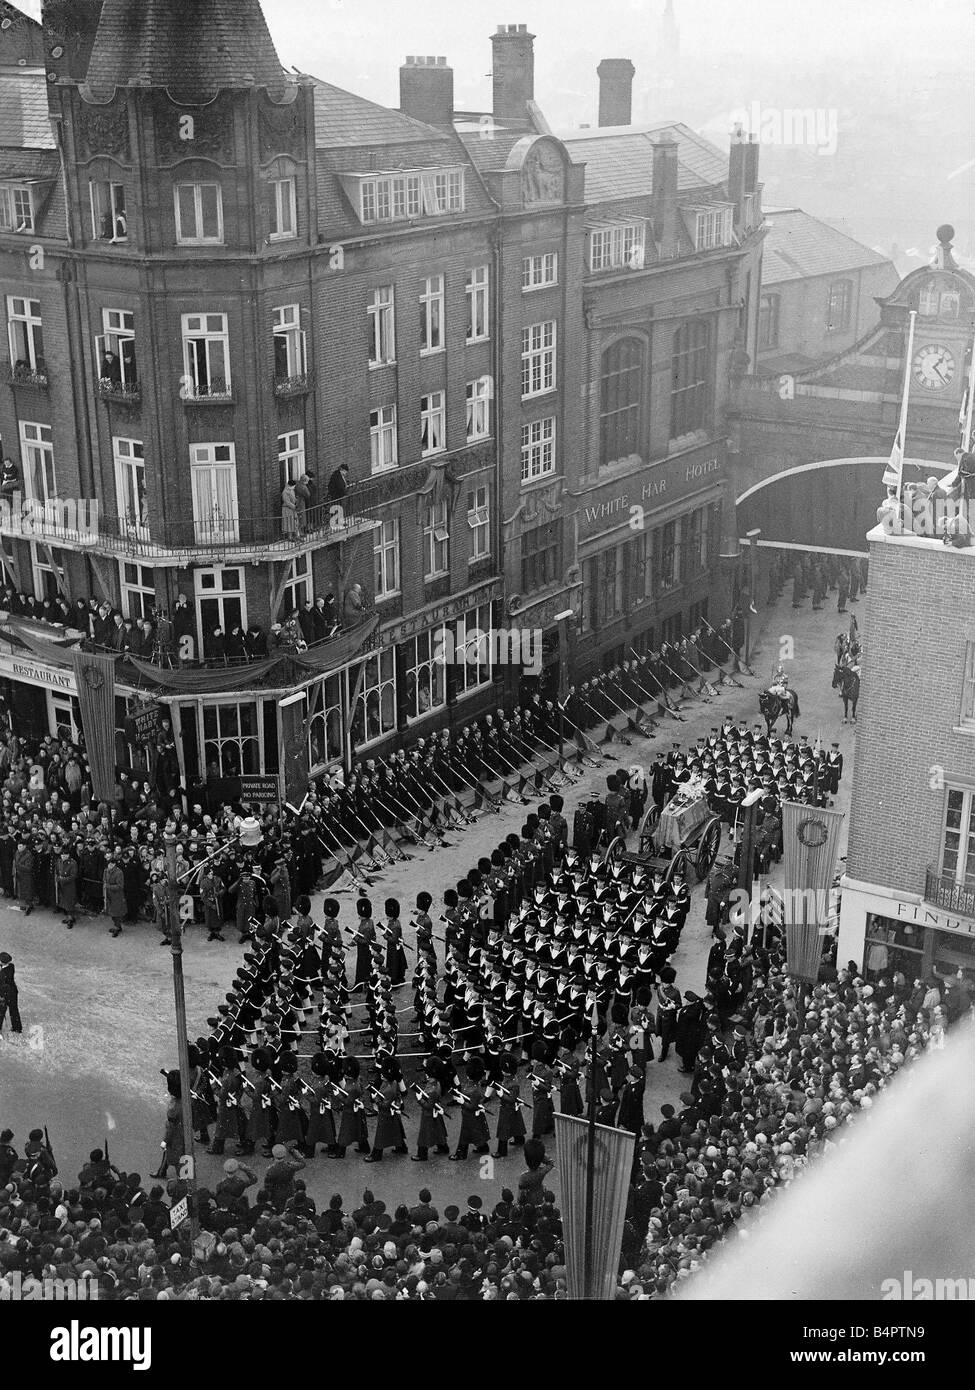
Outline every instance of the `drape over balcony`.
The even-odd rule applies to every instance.
[[[148,682],[177,694],[204,694],[246,689],[254,686],[278,668],[281,682],[288,683],[293,677],[295,667],[309,674],[323,673],[342,668],[363,648],[378,626],[379,618],[373,615],[355,628],[303,652],[282,652],[261,661],[196,670],[166,669],[131,656],[127,659]]]

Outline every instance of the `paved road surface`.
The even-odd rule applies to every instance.
[[[171,957],[149,925],[140,924],[113,941],[105,918],[81,919],[70,933],[51,914],[37,910],[27,919],[6,900],[0,903],[0,949],[10,950],[16,961],[25,1034],[18,1040],[5,1030],[0,1041],[0,1124],[14,1128],[19,1146],[32,1126],[46,1123],[65,1174],[75,1175],[89,1150],[108,1134],[113,1161],[147,1176],[157,1164],[166,1097],[159,1069],[175,1065]],[[634,737],[631,747],[612,745],[622,764],[649,760],[655,749],[676,741],[690,745],[728,713],[756,721],[758,695],[777,660],[783,638],[795,643],[790,675],[804,710],[795,732],[840,742],[846,765],[838,805],[847,810],[852,779],[853,730],[841,724],[842,707],[831,688],[833,640],[850,619],[835,612],[835,593],[824,612],[792,611],[787,590],[778,604],[753,621],[759,630],[752,661],[757,678],[743,677],[743,688],[724,687],[715,701],[696,700],[684,708],[685,722],[662,721],[653,742]],[[497,1199],[502,1184],[515,1181],[524,1166],[517,1152],[481,1172],[476,1157],[462,1164],[434,1157],[424,1166],[388,1156],[382,1165],[364,1165],[352,1151],[343,1162],[318,1157],[304,1174],[319,1205],[337,1190],[350,1202],[368,1185],[392,1208],[428,1183],[441,1206],[480,1191],[486,1203]],[[499,815],[487,815],[433,854],[420,848],[412,861],[396,866],[372,889],[378,916],[387,895],[401,899],[404,921],[419,889],[428,888],[436,898],[507,833],[519,830],[530,807],[504,805]],[[188,935],[184,960],[190,1037],[206,1032],[205,1021],[228,990],[242,953],[231,933],[226,944],[206,943],[200,927]],[[698,888],[674,963],[680,987],[702,990],[711,935],[704,921],[703,890]],[[649,1067],[646,1112],[652,1122],[663,1103],[676,1101],[683,1086],[674,1056]],[[565,791],[568,820],[582,796],[605,787],[605,775],[616,765],[608,762]],[[203,1155],[199,1167],[202,1182],[216,1183],[221,1160]],[[344,920],[350,919],[354,895],[345,895]],[[454,1139],[458,1121],[452,1113],[447,1128]],[[407,1133],[413,1140],[416,1121],[407,1118]]]

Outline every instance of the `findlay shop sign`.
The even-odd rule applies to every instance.
[[[906,903],[897,899],[896,904],[896,916],[898,920],[907,921],[921,926],[958,934],[975,935],[975,919],[962,916],[951,915],[925,903],[918,904]]]
[[[603,500],[584,503],[578,510],[585,527],[597,527],[607,522],[620,522],[626,520],[632,507],[652,508],[677,500],[710,484],[719,482],[723,475],[723,461],[720,455],[712,454],[708,456],[689,455],[656,465],[631,479],[626,490]]]

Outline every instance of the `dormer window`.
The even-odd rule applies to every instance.
[[[0,189],[0,231],[19,233],[33,233],[35,229],[33,196],[31,186],[24,184],[1,184]]]
[[[360,220],[365,224],[412,219],[421,216],[437,216],[464,211],[465,201],[464,169],[439,169],[417,171],[345,176],[344,182],[356,206]]]
[[[590,270],[594,273],[614,269],[643,269],[645,254],[645,223],[641,221],[621,224],[607,224],[593,227],[590,233]]]
[[[719,204],[712,206],[691,209],[695,219],[694,243],[696,251],[705,251],[731,245],[733,240],[733,215],[734,209],[732,204]]]

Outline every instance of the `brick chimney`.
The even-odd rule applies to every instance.
[[[454,75],[444,56],[408,56],[399,71],[400,91],[400,109],[403,113],[420,121],[436,126],[448,126],[452,123],[454,96]]]
[[[677,236],[678,146],[676,141],[666,138],[661,138],[653,142],[651,197],[651,213],[654,239],[659,245],[661,259],[671,258],[676,254],[678,241]]]
[[[525,24],[512,25],[500,25],[492,36],[493,58],[493,113],[496,118],[517,120],[526,118],[528,102],[534,100],[534,35],[529,33]]]
[[[599,83],[599,105],[598,126],[604,127],[629,126],[632,118],[632,85],[635,69],[632,62],[627,58],[607,59],[601,61],[597,68]]]
[[[732,133],[729,156],[728,189],[729,199],[740,208],[746,191],[745,183],[746,169],[746,152],[749,146],[743,131],[739,125]]]
[[[759,155],[759,143],[755,135],[751,135],[745,149],[745,160],[744,189],[745,193],[753,193],[757,191],[758,185]]]
[[[729,198],[735,205],[735,227],[738,232],[749,230],[747,225],[756,214],[755,199],[751,198],[751,217],[746,217],[746,200],[757,191],[759,144],[754,136],[747,139],[739,126],[732,134],[729,156],[728,190]]]

